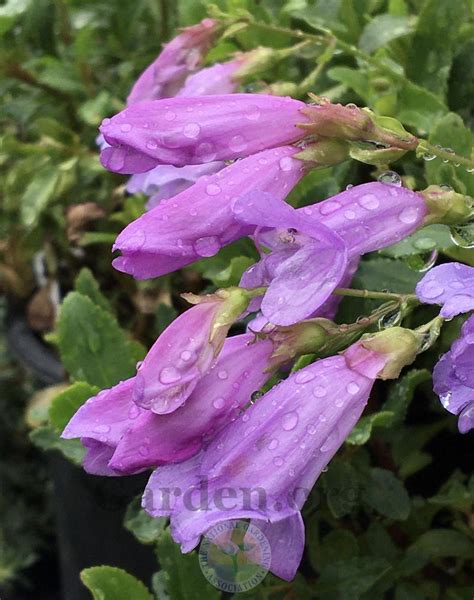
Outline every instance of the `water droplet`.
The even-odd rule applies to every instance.
[[[393,171],[386,171],[378,176],[378,181],[382,183],[392,185],[398,187],[402,186],[401,176],[400,178],[399,174]]]
[[[445,409],[448,409],[450,402],[452,394],[451,390],[446,393],[440,396],[440,400],[442,404]]]
[[[282,158],[281,158],[279,162],[280,169],[283,171],[290,171],[293,167],[293,160],[291,157],[287,156]]]
[[[246,413],[242,415],[242,422],[248,422],[249,418],[250,418],[248,414]]]
[[[317,431],[317,427],[315,425],[309,424],[306,429],[308,434],[311,435],[315,435]]]
[[[341,208],[341,204],[339,202],[335,201],[323,201],[320,206],[320,213],[323,215],[328,215],[334,212],[340,208]]]
[[[290,431],[294,429],[297,425],[299,420],[298,415],[295,410],[285,414],[282,419],[282,426],[285,431]]]
[[[215,236],[210,236],[198,239],[194,244],[194,249],[198,255],[204,257],[208,257],[213,256],[219,251],[220,247],[219,239]]]
[[[345,189],[347,191],[348,191],[354,187],[354,184],[348,184]]]
[[[148,149],[153,150],[157,148],[158,146],[157,140],[151,139],[146,142],[146,146]]]
[[[190,359],[196,358],[196,354],[193,352],[189,350],[183,350],[185,351],[181,352],[180,357],[183,361],[188,362],[192,360]]]
[[[164,117],[166,121],[173,121],[176,117],[176,113],[172,111],[167,111]]]
[[[273,462],[275,466],[279,467],[283,465],[285,461],[284,460],[281,456],[280,456],[273,458]]]
[[[258,106],[254,105],[250,105],[245,112],[245,114],[246,118],[252,121],[257,121],[260,117],[261,112]]]
[[[349,220],[352,220],[356,218],[356,213],[352,210],[346,210],[344,213],[344,217]]]
[[[315,386],[313,390],[313,395],[317,398],[321,398],[327,395],[327,391],[325,387],[318,385],[319,386]]]
[[[319,414],[319,418],[318,416],[320,422],[325,422],[327,421],[327,417],[325,415],[321,414],[320,416]]]
[[[132,125],[127,123],[125,123],[121,125],[120,128],[122,132],[126,133],[132,130]]]
[[[437,157],[435,156],[437,155],[426,152],[424,152],[422,155],[423,160],[427,161],[431,161]]]
[[[93,428],[93,432],[96,433],[101,434],[105,434],[110,432],[111,428],[109,425],[104,424],[100,424]]]
[[[438,250],[433,250],[433,251],[426,253],[412,255],[405,257],[405,261],[409,268],[418,272],[424,272],[428,270],[433,267],[437,260],[438,256]],[[416,242],[414,245],[416,246]]]
[[[425,283],[422,289],[423,291],[423,296],[429,299],[433,299],[438,297],[444,293],[445,289],[434,280],[432,280]]]
[[[321,446],[320,449],[321,452],[326,452],[334,450],[338,445],[340,440],[339,441],[339,436],[337,431],[332,431],[327,437],[326,439]]]
[[[405,207],[400,213],[398,217],[400,221],[401,222],[405,224],[412,224],[416,222],[418,218],[418,211],[416,207]]]
[[[213,404],[214,408],[219,409],[223,408],[225,404],[225,399],[221,397],[215,399],[212,404]]]
[[[355,382],[351,382],[346,386],[346,390],[349,394],[354,395],[358,393],[360,389],[360,386]]]
[[[451,238],[454,243],[459,247],[469,249],[474,248],[474,223],[468,223],[464,225],[453,226],[450,230]]]
[[[221,188],[217,184],[211,183],[206,186],[206,193],[211,196],[215,196],[219,194],[221,192]]]
[[[128,418],[132,420],[137,419],[141,412],[139,408],[136,404],[132,404],[128,412]]]
[[[295,379],[295,383],[299,384],[303,384],[313,380],[316,376],[311,372],[304,369],[296,373]]]
[[[360,205],[364,208],[368,210],[374,210],[378,208],[380,204],[380,203],[376,196],[372,194],[369,194],[362,196],[359,202]]]
[[[267,446],[269,450],[273,450],[277,448],[279,444],[279,440],[275,438],[274,438],[269,441],[268,446]]]
[[[166,367],[161,370],[159,375],[159,379],[161,383],[165,385],[170,384],[176,383],[181,379],[181,375],[179,371],[173,367]]]
[[[245,139],[242,135],[237,135],[232,137],[229,143],[229,147],[232,151],[236,152],[240,152],[246,149],[247,145],[247,143]]]
[[[260,398],[264,395],[264,392],[257,390],[251,394],[250,402],[253,404]]]
[[[219,379],[224,380],[228,378],[228,372],[225,370],[223,369],[218,371],[217,375]]]
[[[147,457],[150,453],[149,447],[146,445],[141,445],[139,448],[139,454],[144,457]]]
[[[200,126],[196,123],[189,123],[184,127],[183,132],[184,136],[188,138],[193,139],[197,138],[199,135],[201,130]]]
[[[346,103],[346,108],[351,109],[349,110],[354,110],[358,109],[357,105],[353,103],[348,103],[347,105]]]

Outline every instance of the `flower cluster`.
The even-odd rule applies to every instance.
[[[156,341],[133,377],[85,402],[63,432],[63,438],[80,438],[87,451],[84,468],[94,474],[125,475],[155,467],[142,502],[150,515],[169,517],[172,536],[188,553],[212,525],[231,518],[251,518],[273,543],[272,572],[291,580],[298,567],[305,542],[300,510],[312,486],[359,419],[376,379],[396,377],[402,367],[413,360],[423,337],[401,327],[361,338],[339,354],[323,358],[290,375],[259,398],[253,396],[282,365],[325,346],[337,305],[334,289],[349,285],[362,255],[396,243],[436,217],[425,195],[400,186],[377,182],[355,186],[321,202],[295,209],[284,200],[309,170],[333,165],[347,159],[352,141],[375,141],[403,152],[413,147],[415,137],[381,126],[369,111],[327,103],[308,104],[296,99],[265,94],[237,93],[241,75],[270,58],[265,49],[238,55],[229,62],[198,69],[220,26],[208,19],[178,35],[140,77],[128,97],[126,109],[102,123],[102,164],[111,171],[132,175],[126,188],[150,195],[148,211],[127,226],[116,238],[114,267],[140,280],[160,276],[215,254],[226,245],[246,235],[253,240],[261,258],[243,273],[239,288],[230,288],[202,298],[186,295],[193,306],[176,319]],[[472,357],[472,325],[466,323],[461,339],[436,367],[436,388],[448,410],[459,413],[462,432],[472,426],[473,387],[467,363]],[[450,316],[474,307],[467,277],[459,271],[456,285],[442,282],[451,275],[444,271],[421,282],[418,291],[421,301],[444,303],[442,314]],[[254,314],[248,333],[227,337],[229,328],[240,316]]]

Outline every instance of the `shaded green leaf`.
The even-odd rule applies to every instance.
[[[49,409],[49,419],[54,428],[61,433],[72,417],[83,404],[90,398],[96,395],[99,391],[98,387],[92,386],[85,382],[80,381],[74,383],[68,388],[54,398]]]
[[[346,600],[357,600],[361,594],[366,592],[386,573],[390,570],[390,563],[383,559],[372,557],[357,557],[347,560],[342,560],[328,566],[322,571],[321,576],[316,585],[315,591],[320,599],[327,600],[343,599]]]
[[[107,298],[100,291],[98,282],[97,282],[89,268],[82,268],[77,277],[74,286],[76,291],[89,298],[97,305],[107,311],[111,311],[111,306]]]
[[[334,516],[338,518],[350,513],[357,504],[359,497],[359,483],[357,474],[349,462],[338,459],[333,459],[330,464],[327,473],[325,473],[323,481],[325,487],[328,505]]]
[[[401,481],[390,471],[378,468],[372,468],[364,487],[362,496],[365,502],[379,513],[390,518],[398,520],[405,520],[408,516],[410,512],[410,499]]]
[[[80,577],[85,586],[91,591],[94,600],[154,600],[152,595],[143,583],[122,569],[109,566],[98,566],[88,568],[81,571]]]
[[[60,438],[60,434],[51,426],[47,425],[46,426],[42,426],[30,432],[30,438],[33,444],[45,451],[50,450],[58,450],[69,460],[78,466],[81,465],[86,451],[78,439],[67,440]]]
[[[413,31],[416,23],[416,18],[405,16],[399,16],[387,14],[383,14],[375,17],[366,25],[359,40],[359,46],[364,52],[371,53],[377,49],[385,46],[395,39],[407,35]]]
[[[142,544],[149,544],[155,542],[163,532],[168,519],[162,518],[152,518],[141,506],[141,495],[132,501],[127,508],[124,520],[124,525]]]

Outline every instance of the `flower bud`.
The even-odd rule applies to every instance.
[[[299,153],[295,155],[295,158],[302,160],[313,162],[315,168],[322,168],[338,164],[347,159],[349,155],[349,146],[346,141],[335,139],[322,139],[307,146]]]
[[[428,210],[425,220],[425,225],[436,223],[451,225],[462,223],[469,219],[473,213],[473,201],[471,197],[456,192],[447,186],[431,185],[424,190],[420,192],[424,197]]]

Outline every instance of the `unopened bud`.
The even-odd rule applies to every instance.
[[[470,219],[474,212],[472,198],[456,192],[447,186],[432,185],[420,192],[425,199],[426,204],[428,208],[428,212],[425,218],[425,224],[431,224],[435,223],[439,224],[454,225],[463,223]]]
[[[322,318],[317,318],[304,321],[288,327],[279,327],[271,332],[270,337],[274,344],[275,350],[272,356],[272,360],[276,363],[286,362],[294,357],[317,352],[323,348],[326,343],[331,332],[337,330],[337,326],[329,320]]]
[[[322,139],[306,146],[302,151],[295,155],[295,158],[314,163],[314,166],[322,168],[338,164],[349,158],[349,147],[348,143],[342,140],[334,139]]]

